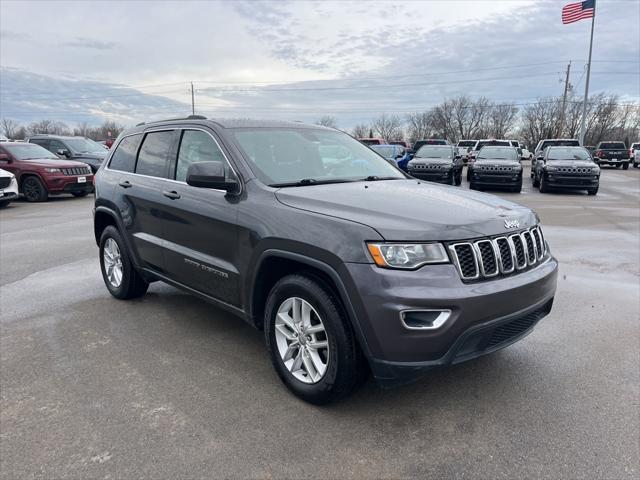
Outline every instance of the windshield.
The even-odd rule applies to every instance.
[[[625,149],[626,147],[624,143],[620,142],[604,142],[600,144],[600,149]]]
[[[503,147],[494,147],[491,146],[482,148],[478,155],[478,159],[486,159],[509,160],[518,160],[518,155],[515,149],[511,147],[507,148]]]
[[[86,138],[80,137],[75,138],[69,138],[64,140],[65,142],[74,153],[99,153],[104,154],[105,150],[103,146],[92,140]]]
[[[541,146],[540,150],[544,151],[546,147],[555,146],[580,146],[578,140],[551,140],[549,141],[544,141]]]
[[[382,156],[389,159],[394,159],[396,155],[400,153],[400,149],[393,145],[371,145],[370,148]]]
[[[470,141],[466,140],[468,141],[462,141],[458,142],[458,147],[473,147],[476,143],[475,139]]]
[[[308,129],[284,128],[243,128],[234,130],[232,134],[254,173],[263,183],[273,186],[300,183],[304,184],[337,182],[387,178],[396,179],[406,178],[400,171],[369,148],[343,132]]]
[[[509,147],[511,146],[509,142],[507,141],[492,140],[489,140],[485,141],[478,141],[477,146],[476,144],[475,150],[479,151],[481,149],[486,146],[505,146]]]
[[[419,149],[415,155],[416,158],[443,158],[450,159],[453,155],[452,148],[448,146],[441,146],[425,145]]]
[[[414,151],[418,151],[422,146],[427,145],[447,145],[447,144],[446,140],[430,139],[432,140],[420,140],[415,142],[413,148]]]
[[[58,157],[42,147],[38,145],[30,143],[22,143],[16,144],[6,143],[1,146],[18,160],[37,159],[43,159],[47,158],[54,159],[58,159]]]
[[[549,149],[547,157],[547,161],[564,160],[591,160],[591,157],[587,150],[581,147],[553,147]]]

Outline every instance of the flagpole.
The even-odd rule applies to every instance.
[[[589,53],[588,58],[586,78],[585,91],[583,102],[582,115],[580,133],[580,144],[584,146],[585,139],[586,133],[586,119],[588,96],[589,90],[590,72],[592,52],[593,40],[594,29],[596,10],[595,0],[594,2],[594,10],[592,20],[590,39]]]

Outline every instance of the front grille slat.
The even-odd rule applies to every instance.
[[[90,169],[87,167],[72,167],[68,168],[62,168],[60,169],[63,174],[68,176],[79,175],[90,175],[91,173]]]
[[[532,267],[543,260],[547,254],[546,244],[539,225],[526,230],[506,236],[494,238],[486,238],[450,244],[448,247],[460,275],[464,281],[470,281],[493,277],[499,275],[506,275]]]

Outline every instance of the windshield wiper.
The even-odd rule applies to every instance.
[[[317,185],[339,183],[343,183],[352,182],[355,180],[345,179],[328,179],[320,180],[312,178],[306,178],[296,181],[279,183],[269,184],[269,186],[277,188],[284,187],[293,187],[313,185]]]
[[[366,177],[361,180],[366,181],[372,181],[391,180],[398,180],[403,179],[400,177],[393,177],[389,176],[385,177],[375,176],[377,175],[372,175]]]

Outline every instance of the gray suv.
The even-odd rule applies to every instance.
[[[29,137],[28,142],[37,144],[48,150],[61,158],[77,161],[87,164],[91,169],[93,174],[96,172],[106,157],[108,152],[103,146],[92,140],[81,136],[64,136],[56,135],[40,134]]]
[[[276,373],[294,394],[317,405],[344,397],[371,373],[380,384],[390,386],[412,381],[430,369],[467,360],[500,349],[524,337],[551,310],[556,288],[557,264],[544,239],[537,215],[530,209],[490,195],[413,179],[353,138],[337,130],[298,123],[220,120],[193,117],[139,125],[120,135],[96,178],[94,228],[103,279],[109,292],[119,300],[143,296],[150,282],[164,281],[231,312],[263,332]]]

